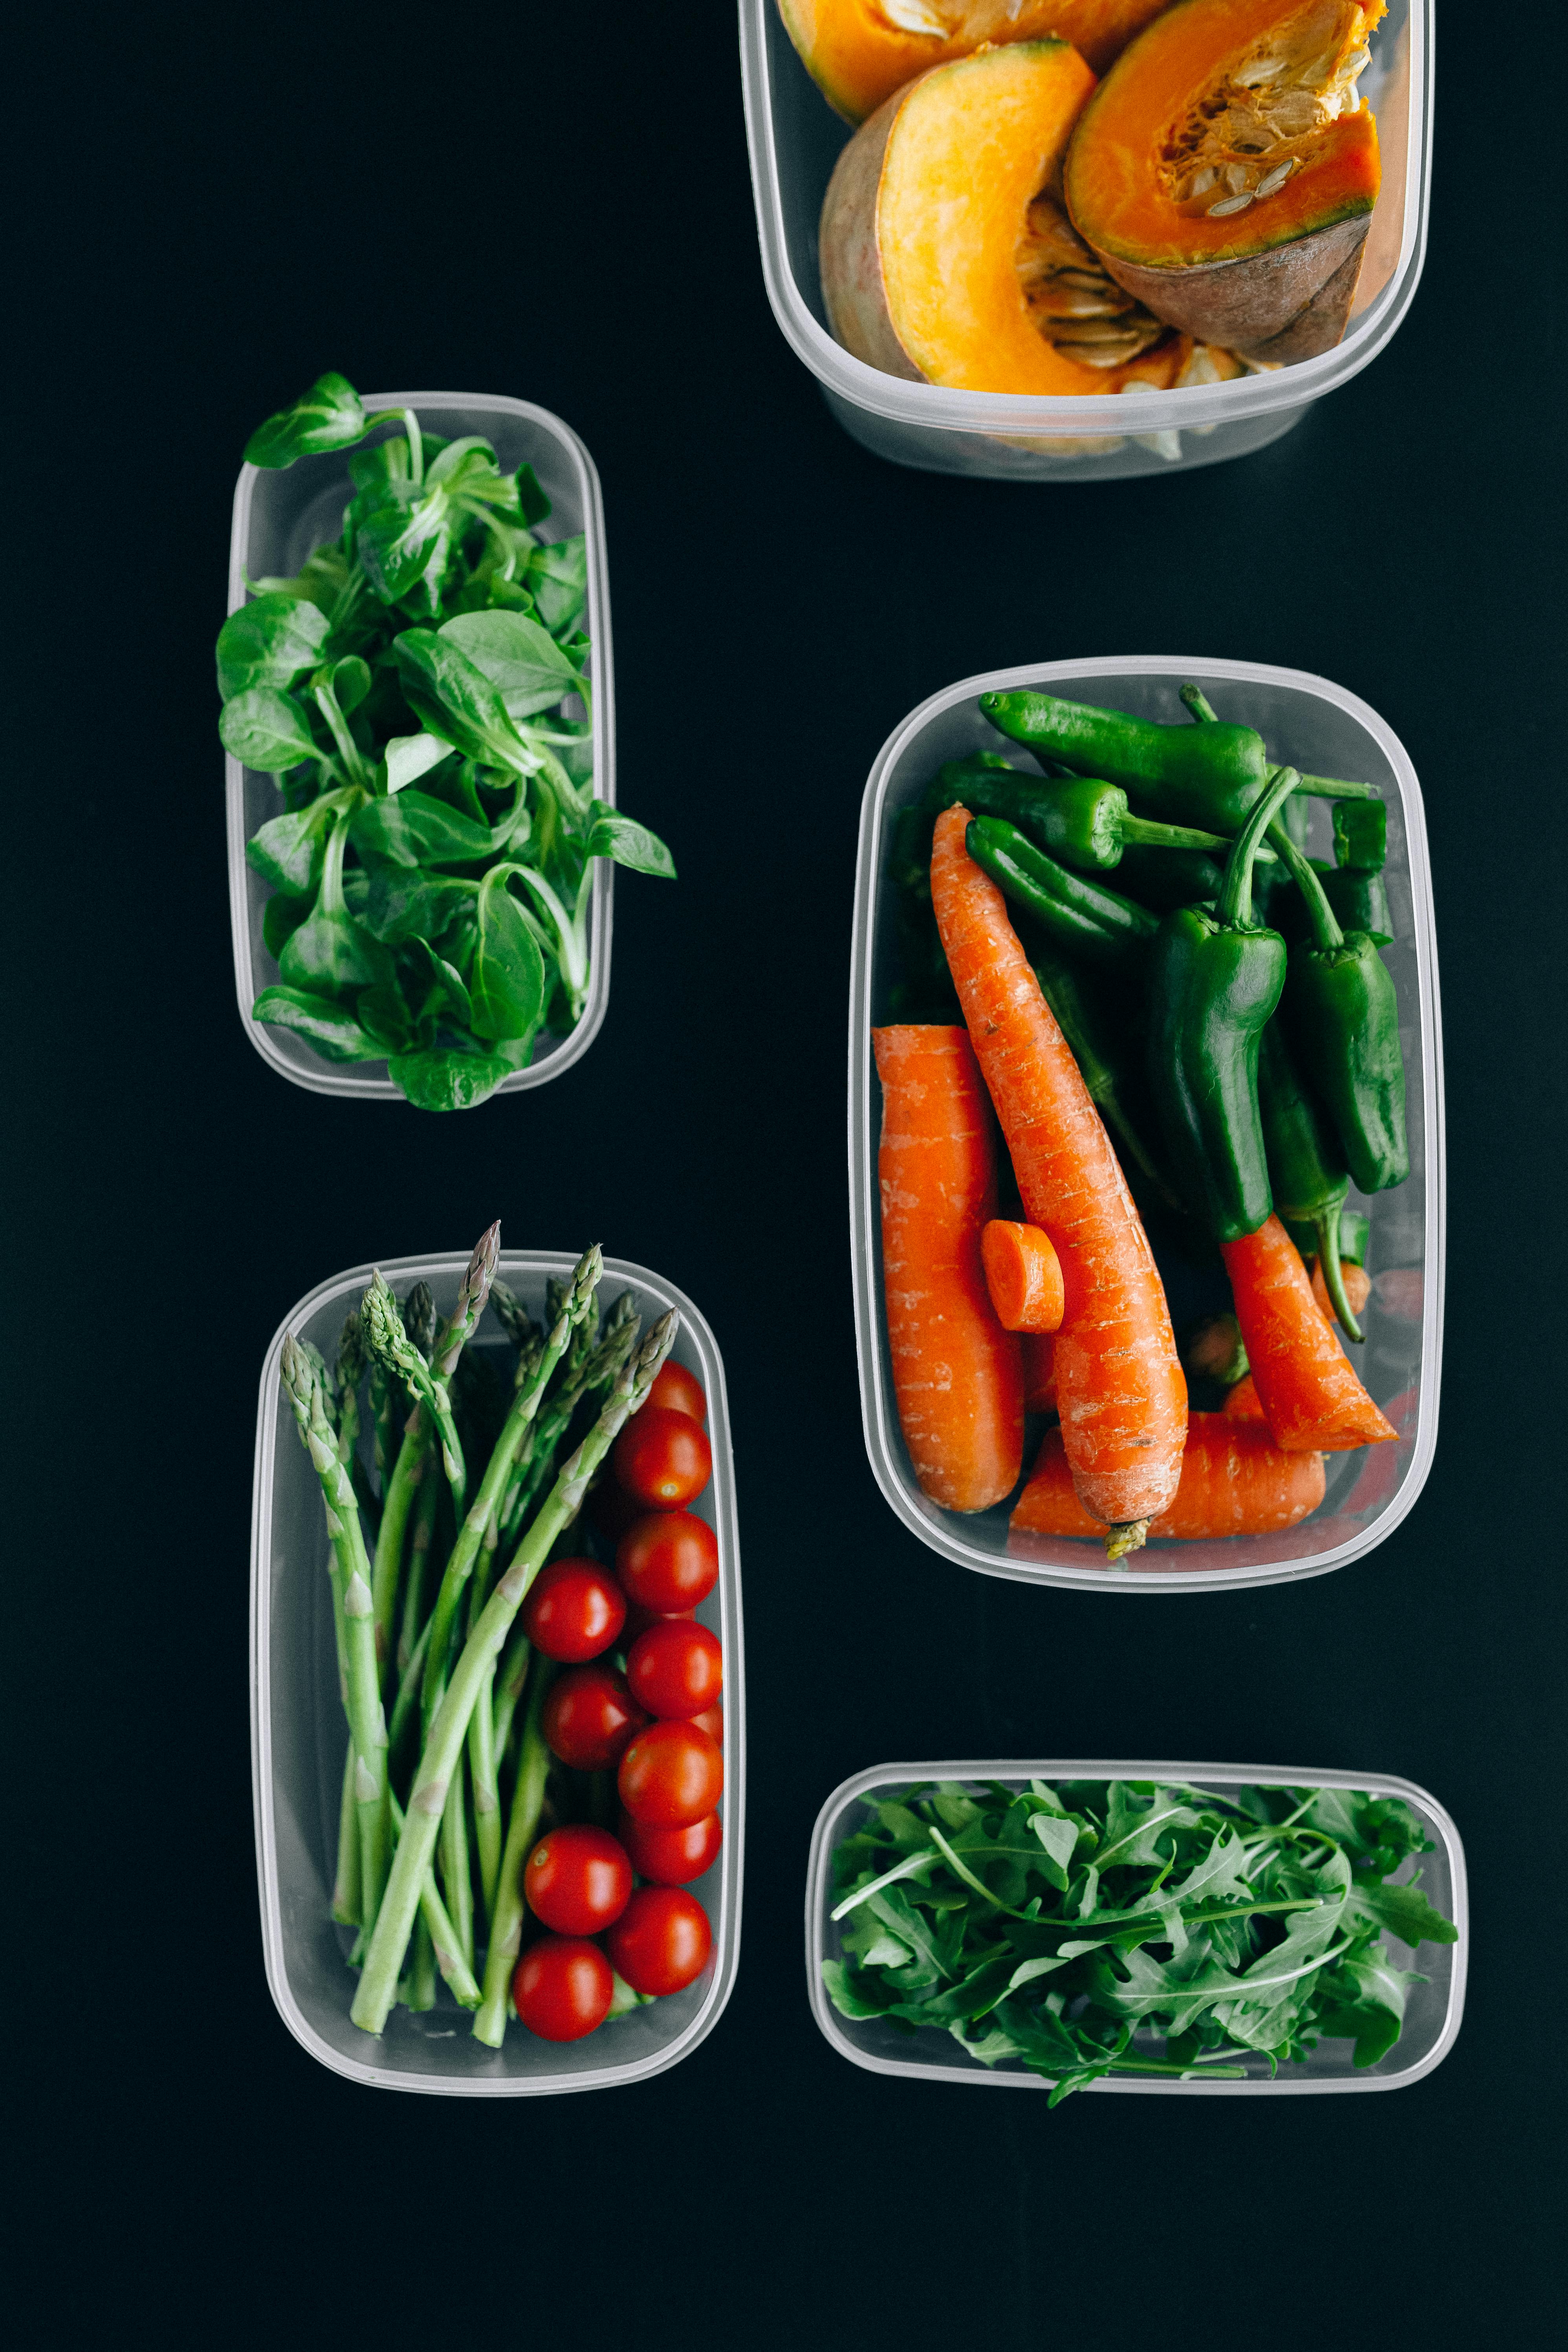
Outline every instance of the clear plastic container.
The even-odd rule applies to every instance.
[[[567,425],[547,410],[504,395],[414,392],[363,395],[369,412],[414,409],[426,429],[450,438],[478,433],[491,440],[503,471],[530,463],[552,505],[541,537],[586,537],[587,593],[582,625],[592,639],[594,792],[612,805],[616,800],[613,667],[604,519],[598,475],[585,447]],[[236,986],[241,1020],[253,1046],[269,1065],[296,1084],[320,1094],[403,1100],[383,1061],[340,1065],[326,1061],[295,1033],[253,1020],[250,1008],[261,990],[279,982],[279,966],[263,941],[262,920],[270,888],[246,863],[246,842],[282,805],[275,782],[226,754],[227,850]],[[279,471],[242,465],[234,495],[227,609],[231,614],[247,601],[247,579],[295,574],[313,550],[337,538],[353,487],[346,452],[305,457]],[[539,1086],[570,1067],[590,1046],[605,1015],[610,979],[613,866],[595,862],[590,911],[590,989],[582,1018],[565,1038],[541,1037],[530,1066],[507,1076],[496,1092],[510,1095]]]
[[[825,1803],[815,1826],[808,1865],[805,1913],[805,1955],[811,2011],[826,2041],[841,2056],[872,2073],[933,2082],[1049,2090],[1047,2080],[1022,2069],[988,2068],[937,2030],[910,2032],[887,2021],[850,2021],[832,2007],[822,1975],[822,1961],[842,1958],[841,1928],[832,1921],[831,1858],[837,1844],[859,1824],[860,1808],[916,1782],[1028,1784],[1030,1779],[1181,1781],[1221,1791],[1242,1784],[1346,1789],[1402,1799],[1418,1813],[1436,1851],[1415,1858],[1398,1875],[1405,1879],[1419,1868],[1423,1892],[1459,1930],[1454,1945],[1421,1945],[1418,1958],[1391,1935],[1384,1938],[1394,1967],[1418,1968],[1426,1981],[1411,1985],[1402,2036],[1380,2062],[1366,2069],[1353,2068],[1352,2042],[1324,2039],[1310,2056],[1271,2075],[1261,2054],[1249,2061],[1246,2079],[1221,2082],[1110,2076],[1087,2086],[1093,2093],[1214,2097],[1380,2091],[1405,2087],[1431,2073],[1451,2049],[1462,2020],[1468,1959],[1468,1916],[1465,1855],[1456,1825],[1436,1800],[1415,1783],[1380,1774],[1191,1763],[1002,1759],[878,1766],[847,1780]]]
[[[1378,119],[1384,179],[1349,331],[1336,349],[1301,363],[1226,383],[1144,395],[1046,397],[959,391],[894,378],[849,355],[830,335],[820,289],[816,239],[822,204],[837,155],[851,134],[814,84],[790,42],[774,0],[739,0],[745,110],[764,278],[773,314],[789,346],[817,379],[831,411],[853,438],[891,461],[931,471],[1023,481],[1089,482],[1208,465],[1262,447],[1291,428],[1314,400],[1357,374],[1386,345],[1409,308],[1424,263],[1431,165],[1433,0],[1391,0],[1359,86]]]
[[[346,1962],[353,1935],[329,1918],[347,1730],[337,1685],[325,1528],[320,1486],[280,1392],[279,1368],[285,1332],[315,1342],[331,1360],[344,1315],[368,1283],[371,1266],[353,1268],[319,1286],[291,1310],[271,1342],[261,1373],[253,1490],[250,1643],[253,1793],[264,1958],[268,1986],[286,2027],[315,2059],[354,2082],[399,2090],[492,2098],[590,2090],[645,2080],[682,2060],[712,2030],[732,1990],[738,1960],[742,1869],[745,1750],[742,1632],[734,1480],[722,1361],[710,1328],[690,1301],[661,1277],[632,1264],[605,1260],[602,1296],[612,1301],[626,1286],[637,1291],[646,1321],[674,1307],[681,1317],[673,1359],[692,1370],[708,1395],[712,1482],[693,1508],[716,1529],[720,1580],[698,1612],[724,1645],[724,1840],[718,1862],[692,1887],[713,1925],[713,1953],[704,1975],[682,1992],[641,2007],[574,2044],[547,2044],[510,2021],[500,2051],[472,2039],[469,2016],[440,1985],[435,2010],[420,2016],[397,2007],[379,2039],[355,2029],[348,2015],[356,1979]],[[570,1274],[575,1253],[502,1252],[499,1272],[537,1318],[542,1310],[546,1277]],[[432,1284],[440,1311],[451,1310],[468,1253],[384,1261],[382,1271],[401,1296],[418,1276]],[[474,1346],[503,1346],[489,1315]]]
[[[1347,1564],[1382,1542],[1411,1510],[1430,1469],[1436,1434],[1443,1301],[1444,1143],[1439,1002],[1422,793],[1407,753],[1383,719],[1354,696],[1321,677],[1262,664],[1163,656],[1111,656],[1030,666],[969,677],[929,698],[894,730],[873,766],[863,801],[858,866],[849,1024],[849,1145],[853,1272],[863,1419],[871,1465],[891,1508],[932,1549],[967,1567],[1019,1580],[1113,1591],[1205,1591],[1300,1580]],[[1260,729],[1273,754],[1314,773],[1368,781],[1388,800],[1387,884],[1396,938],[1385,959],[1396,982],[1406,1075],[1411,1172],[1405,1184],[1369,1202],[1352,1191],[1350,1204],[1371,1214],[1368,1269],[1374,1280],[1366,1345],[1354,1350],[1357,1371],[1401,1433],[1398,1444],[1325,1457],[1328,1494],[1316,1513],[1289,1531],[1204,1542],[1153,1541],[1112,1571],[1092,1540],[1009,1535],[1007,1503],[978,1516],[944,1511],[920,1492],[899,1427],[885,1327],[877,1161],[881,1108],[868,1032],[886,1012],[895,951],[892,892],[885,878],[892,818],[921,793],[944,761],[977,751],[1009,749],[977,710],[982,692],[1029,687],[1170,722],[1183,717],[1176,688],[1187,679],[1201,683],[1222,717]],[[1222,1274],[1202,1275],[1164,1251],[1158,1252],[1176,1330],[1230,1304]],[[1331,857],[1329,803],[1312,802],[1311,854]]]

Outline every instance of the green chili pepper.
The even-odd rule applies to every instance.
[[[1370,1232],[1370,1222],[1365,1213],[1347,1209],[1342,1213],[1339,1239],[1339,1255],[1341,1262],[1364,1266]],[[1318,1248],[1315,1225],[1281,1216],[1288,1232],[1304,1258],[1316,1256]]]
[[[1042,992],[1059,1025],[1092,1100],[1121,1150],[1173,1211],[1181,1212],[1181,1202],[1147,1146],[1137,1109],[1140,1073],[1127,1062],[1116,1024],[1082,974],[1050,947],[1032,940],[1028,950]]]
[[[1283,939],[1252,920],[1251,874],[1258,844],[1298,776],[1289,768],[1278,772],[1231,849],[1215,915],[1192,908],[1168,915],[1161,924],[1149,972],[1149,1073],[1173,1172],[1185,1197],[1221,1243],[1239,1239],[1262,1225],[1273,1205],[1257,1091],[1259,1040],[1281,996],[1288,954]]]
[[[1353,869],[1366,873],[1380,873],[1386,861],[1387,804],[1380,799],[1363,802],[1337,803],[1332,813],[1336,863],[1339,869]]]
[[[1108,871],[1117,866],[1129,845],[1179,851],[1229,851],[1229,839],[1211,832],[1151,821],[1131,814],[1126,792],[1121,785],[1096,779],[1074,777],[1044,781],[1012,769],[991,754],[945,764],[938,779],[943,807],[962,803],[975,815],[1001,817],[1017,827],[1050,856],[1081,871]]]
[[[1101,966],[1123,965],[1142,957],[1160,927],[1154,915],[1088,877],[1069,872],[1036,848],[1016,827],[1000,818],[982,816],[972,819],[965,836],[969,853],[1011,900],[1035,917],[1059,948]]]
[[[1335,1126],[1352,1178],[1361,1192],[1371,1194],[1404,1181],[1408,1173],[1405,1080],[1395,988],[1373,936],[1362,930],[1343,931],[1315,868],[1278,827],[1272,835],[1300,887],[1311,927],[1311,937],[1290,949],[1285,1005],[1298,1055]]]
[[[1349,1190],[1348,1171],[1336,1137],[1299,1070],[1278,1021],[1270,1021],[1259,1044],[1258,1094],[1273,1204],[1282,1220],[1310,1228],[1334,1311],[1348,1339],[1359,1343],[1364,1339],[1344,1292],[1340,1239],[1341,1218]]]
[[[1264,740],[1255,730],[1209,717],[1201,726],[1167,725],[1031,691],[984,694],[979,706],[984,716],[1004,734],[1084,775],[1115,782],[1165,822],[1235,835],[1265,790],[1270,769]],[[1301,780],[1300,789],[1337,795],[1366,796],[1371,787],[1315,778]]]

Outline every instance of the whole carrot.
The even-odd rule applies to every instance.
[[[1003,1329],[987,1294],[981,1257],[981,1230],[994,1214],[997,1196],[994,1124],[968,1038],[962,1028],[922,1024],[874,1029],[871,1035],[884,1097],[879,1163],[887,1321],[900,1422],[919,1484],[931,1499],[954,1511],[980,1512],[1005,1497],[1017,1482],[1023,1458],[1023,1379],[1019,1339]]]
[[[1345,1451],[1394,1439],[1397,1434],[1362,1385],[1318,1303],[1300,1255],[1277,1216],[1271,1215],[1254,1233],[1222,1245],[1244,1341],[1259,1399],[1277,1444],[1289,1452]]]
[[[1321,1454],[1287,1452],[1275,1445],[1265,1425],[1219,1413],[1192,1413],[1179,1485],[1173,1502],[1150,1526],[1151,1536],[1191,1540],[1272,1532],[1297,1525],[1322,1502],[1326,1481]],[[1101,1532],[1076,1495],[1059,1431],[1048,1431],[1030,1476],[1009,1520],[1011,1531],[1058,1536],[1092,1536]]]
[[[955,805],[937,822],[931,867],[932,901],[947,960],[984,1077],[1000,1118],[1028,1219],[1049,1234],[1061,1263],[1065,1313],[1052,1349],[1058,1412],[1075,1489],[1089,1514],[1108,1528],[1107,1553],[1117,1558],[1143,1542],[1147,1526],[1172,1500],[1180,1479],[1187,1395],[1163,1289],[1144,1231],[1098,1113],[1007,916],[1002,893],[967,853],[968,810]]]

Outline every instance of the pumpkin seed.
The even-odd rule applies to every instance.
[[[1207,208],[1207,217],[1221,217],[1237,214],[1255,201],[1250,191],[1239,194],[1229,196]]]
[[[1258,198],[1268,197],[1284,185],[1295,168],[1295,158],[1287,160],[1273,170],[1260,182],[1255,193]]]
[[[1206,193],[1215,185],[1218,175],[1214,166],[1205,166],[1194,178],[1188,192],[1189,200]]]

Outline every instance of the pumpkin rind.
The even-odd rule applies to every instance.
[[[971,54],[984,43],[1006,44],[1058,37],[1075,47],[1096,72],[1103,72],[1131,37],[1166,5],[1166,0],[778,0],[782,21],[804,63],[833,109],[851,123],[860,123],[898,89],[932,67]],[[923,20],[937,30],[910,30]]]

